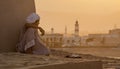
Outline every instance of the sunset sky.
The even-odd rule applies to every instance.
[[[80,35],[83,35],[95,33],[108,33],[108,29],[109,30],[113,29],[116,24],[116,28],[120,28],[120,0],[35,0],[36,8],[37,13],[39,14],[41,18],[40,25],[41,26],[47,31],[45,32],[50,32],[52,27],[53,29],[54,27],[54,32],[59,33],[64,33],[65,31],[65,26],[67,26],[68,34],[70,34],[74,33],[74,25],[76,20],[80,21],[79,22],[79,25]]]

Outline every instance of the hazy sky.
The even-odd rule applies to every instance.
[[[41,16],[41,22],[40,26],[41,26],[48,32],[50,32],[52,27],[54,28],[54,32],[59,33],[64,33],[65,29],[65,26],[67,26],[67,29],[69,34],[74,33],[74,25],[76,20],[80,21],[79,22],[80,30],[80,35],[92,33],[106,33],[109,31],[107,30],[113,29],[115,24],[117,28],[120,28],[120,0],[35,0],[37,13]]]

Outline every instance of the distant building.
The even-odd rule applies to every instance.
[[[65,27],[65,34],[61,34],[53,33],[54,32],[54,28],[51,28],[51,34],[45,34],[47,35],[43,36],[43,40],[44,40],[47,46],[52,47],[69,47],[84,46],[120,46],[120,29],[114,29],[110,30],[108,34],[89,34],[88,36],[84,36],[80,37],[79,34],[79,26],[78,21],[76,21],[75,26],[74,34],[70,35],[72,34],[67,34],[67,27]]]
[[[64,36],[63,39],[63,45],[61,46],[65,47],[78,46],[80,46],[80,42],[79,29],[79,25],[77,20],[75,23],[75,27],[74,34],[72,35],[65,34]],[[68,32],[66,30],[68,29],[65,27],[65,33]]]
[[[45,34],[42,38],[45,43],[48,47],[61,47],[63,43],[62,44],[63,40],[63,34],[59,34],[55,33],[53,34]]]
[[[106,44],[110,46],[112,45],[115,46],[120,46],[120,29],[112,29],[114,30],[110,30],[109,33],[109,37],[106,38]]]
[[[82,40],[81,42],[83,47],[84,46],[120,46],[120,29],[112,29],[114,30],[110,30],[108,34],[89,34],[85,40],[84,41]],[[83,40],[83,37],[82,38]],[[83,42],[84,42],[84,43],[83,44]]]
[[[51,28],[51,34],[45,34],[42,38],[45,44],[49,47],[61,47],[62,46],[63,38],[63,34],[55,33],[54,32],[54,28]]]
[[[114,30],[109,30],[109,34],[115,34],[120,36],[120,29],[112,29]]]
[[[87,40],[89,37],[87,36],[84,36],[80,37],[80,46],[87,46],[88,45]]]
[[[63,43],[62,47],[67,47],[76,46],[80,46],[80,37],[76,37],[73,35],[64,35],[63,39]]]
[[[42,37],[42,38],[46,44],[47,46],[52,47],[63,47],[76,46],[80,46],[80,41],[79,30],[79,26],[78,21],[76,21],[75,26],[75,31],[73,35],[68,35],[67,32],[67,28],[65,25],[65,34],[62,34],[54,33],[54,28],[51,28],[51,34],[47,34]]]

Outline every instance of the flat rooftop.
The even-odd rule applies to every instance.
[[[82,68],[80,69],[103,69],[103,65],[102,62],[103,64],[102,60],[104,60],[107,64],[107,60],[111,61],[109,62],[113,61],[114,63],[114,59],[109,59],[104,57],[100,57],[94,56],[87,54],[82,54],[78,55],[82,57],[78,58],[70,57],[67,56],[72,54],[70,53],[64,52],[53,50],[52,49],[51,55],[47,56],[43,55],[37,55],[27,54],[23,54],[15,52],[1,53],[0,54],[0,69],[62,69],[60,68],[64,69],[68,68],[70,69],[74,69],[74,68],[78,69]]]

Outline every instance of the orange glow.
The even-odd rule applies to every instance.
[[[120,0],[35,0],[37,13],[41,16],[41,25],[45,30],[49,32],[52,27],[55,29],[55,32],[60,33],[64,33],[65,31],[65,27],[66,25],[68,29],[68,33],[74,33],[74,25],[76,20],[80,21],[79,22],[80,30],[80,35],[82,35],[92,33],[106,33],[109,31],[107,30],[113,29],[115,24],[117,25],[117,28],[120,28]]]

